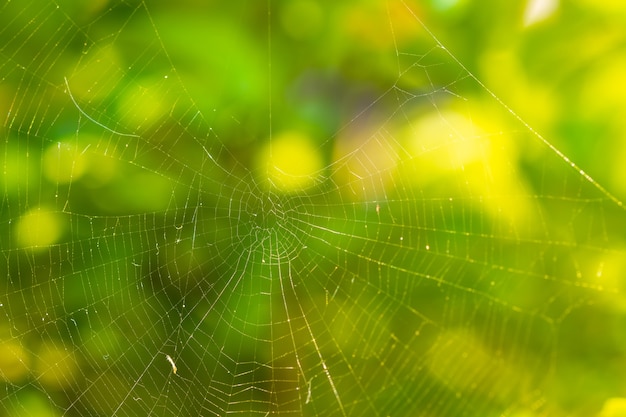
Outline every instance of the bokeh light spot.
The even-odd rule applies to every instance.
[[[268,177],[271,183],[279,189],[286,192],[298,190],[314,185],[319,171],[322,167],[322,158],[318,149],[315,148],[308,137],[301,133],[297,132],[286,132],[274,138],[261,155],[262,164],[268,167]]]
[[[85,159],[83,154],[79,151],[75,145],[62,141],[48,147],[44,153],[43,160],[44,173],[48,180],[54,183],[68,183],[76,180],[82,175],[85,169]]]
[[[16,229],[17,238],[20,246],[24,247],[45,248],[57,242],[61,235],[63,230],[62,224],[59,218],[55,214],[40,208],[36,208],[23,215],[18,221]]]

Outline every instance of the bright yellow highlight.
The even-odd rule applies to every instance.
[[[323,165],[322,157],[318,149],[314,147],[309,138],[303,134],[298,132],[287,132],[274,138],[262,154],[261,162],[267,167],[268,178],[273,185],[282,191],[287,192],[304,189],[314,185],[318,175]]]
[[[619,127],[623,126],[623,121],[626,114],[626,104],[623,99],[626,92],[626,85],[622,82],[624,73],[626,70],[626,58],[621,54],[613,56],[609,56],[603,65],[599,65],[591,71],[589,71],[589,75],[582,85],[579,108],[585,109],[585,117],[592,117],[597,120],[617,120]]]
[[[601,13],[607,15],[621,15],[626,14],[626,3],[622,0],[606,0],[602,1],[588,0],[576,0],[572,3],[577,3],[579,7],[592,10],[594,12]]]
[[[605,402],[603,407],[598,417],[626,417],[626,398],[622,397],[613,397],[615,398],[610,398]]]
[[[551,128],[551,124],[560,117],[560,107],[558,98],[554,93],[554,89],[545,85],[538,79],[533,79],[528,76],[527,71],[520,59],[520,52],[513,48],[497,50],[491,50],[481,56],[480,60],[481,72],[486,83],[492,87],[496,95],[523,116],[525,120],[538,131],[545,131]],[[479,108],[477,114],[485,114]],[[571,53],[579,53],[577,49]]]
[[[531,202],[528,197],[531,194],[522,178],[513,168],[517,165],[518,151],[510,137],[502,132],[502,127],[490,120],[468,117],[461,113],[449,110],[433,112],[419,118],[412,123],[406,147],[413,156],[411,163],[406,165],[398,174],[401,178],[411,178],[421,190],[428,186],[443,196],[471,195],[474,203],[480,205],[479,210],[486,210],[495,219],[501,220],[514,228],[524,222],[530,221],[532,211]],[[483,109],[481,114],[488,114],[488,109]]]
[[[48,147],[43,156],[43,171],[47,179],[54,183],[68,183],[77,179],[82,175],[85,169],[85,158],[75,145],[65,142],[58,142]]]
[[[19,220],[16,227],[16,235],[20,246],[33,248],[45,248],[57,242],[61,235],[63,230],[62,224],[58,216],[50,212],[43,210],[40,208],[36,208],[23,215]]]

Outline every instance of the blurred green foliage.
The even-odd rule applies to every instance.
[[[6,319],[0,326],[0,366],[2,415],[221,415],[226,413],[327,415],[618,416],[626,410],[623,273],[626,269],[623,197],[626,193],[625,136],[626,7],[620,1],[371,1],[102,1],[11,1],[0,7],[0,110],[4,116],[1,226],[0,306]],[[166,357],[176,360],[176,376]]]

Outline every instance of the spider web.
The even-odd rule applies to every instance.
[[[3,129],[3,171],[0,357],[2,415],[72,416],[289,415],[328,416],[590,415],[608,398],[623,395],[624,384],[616,382],[625,362],[617,333],[624,313],[620,278],[624,268],[624,213],[621,202],[527,124],[450,53],[422,21],[424,9],[411,2],[389,1],[326,7],[307,1],[274,3],[238,2],[218,6],[181,2],[174,7],[148,1],[53,2],[6,2],[0,10]],[[609,382],[594,391],[578,381],[592,369]],[[312,32],[323,38],[319,49],[306,36]]]

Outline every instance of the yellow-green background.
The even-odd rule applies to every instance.
[[[2,112],[1,302],[0,344],[1,412],[7,415],[139,415],[149,409],[156,415],[303,411],[303,415],[543,415],[618,416],[626,410],[624,296],[626,217],[619,203],[625,197],[626,7],[619,1],[563,1],[545,20],[524,21],[529,4],[521,1],[250,1],[7,2],[0,10],[0,108]],[[175,355],[181,379],[175,379],[164,355]],[[316,384],[308,402],[307,384]]]

